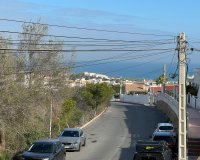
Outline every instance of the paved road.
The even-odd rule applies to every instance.
[[[87,143],[85,147],[82,147],[80,152],[67,152],[67,159],[70,160],[132,160],[134,149],[135,141],[139,139],[148,139],[154,130],[158,122],[166,122],[167,118],[159,111],[151,107],[147,107],[142,105],[132,104],[128,104],[113,102],[106,112],[100,117],[88,126],[82,130],[86,131],[85,132],[87,137]]]

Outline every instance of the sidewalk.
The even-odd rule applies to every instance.
[[[197,139],[199,138],[200,140],[200,110],[192,108],[189,106],[187,106],[188,118],[188,138],[195,138],[193,139],[197,138]]]

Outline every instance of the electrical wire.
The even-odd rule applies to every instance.
[[[54,27],[64,28],[68,28],[82,30],[92,31],[105,32],[117,33],[122,34],[129,34],[134,35],[132,34],[136,35],[149,36],[164,37],[162,36],[167,37],[174,37],[174,35],[155,34],[147,33],[131,32],[122,31],[112,30],[101,29],[89,28],[81,27],[71,26],[61,25],[49,24],[34,22],[28,22],[20,20],[16,20],[12,19],[1,18],[0,21],[6,21],[13,22],[22,23],[37,24],[49,26]]]
[[[116,62],[125,61],[133,60],[133,59],[132,57],[132,60],[129,56],[127,59],[119,60],[115,60],[107,62],[104,62],[92,64],[85,64],[74,66],[70,66],[68,65],[59,67],[59,68],[43,69],[38,70],[34,70],[34,73],[37,72],[35,73],[39,72],[48,71],[46,72],[52,71],[65,70],[71,68],[78,68],[82,67],[81,68],[83,67],[94,66],[102,64],[108,64]],[[162,52],[155,54],[154,52],[152,55],[148,54],[146,56],[142,55],[141,57],[135,57],[134,59],[136,59],[148,57],[157,56],[159,54],[168,53],[166,52]],[[13,72],[6,74],[3,75],[21,74],[26,73],[30,73],[33,71],[22,71],[20,72]],[[17,68],[15,67],[8,67],[11,68]],[[37,66],[38,65],[34,66],[37,67]],[[40,66],[39,64],[38,66]]]
[[[20,49],[4,48],[0,48],[0,50],[5,51],[9,51],[24,52],[28,52],[26,51],[31,52],[74,52],[72,51],[81,52],[100,52],[105,51],[110,52],[115,51],[119,52],[124,51],[130,52],[131,51],[139,51],[143,52],[144,51],[160,51],[175,50],[172,48],[161,48],[145,49],[80,49],[76,50],[68,49],[54,50],[56,49]]]
[[[147,64],[156,60],[158,60],[168,56],[167,54],[167,56],[156,58],[155,58],[150,61],[142,63],[138,65],[129,65],[129,66],[118,69],[111,71],[105,73],[107,74],[108,73],[112,73],[121,71],[125,70],[132,69],[132,67],[137,67],[142,65]],[[166,53],[170,52],[168,51],[169,52],[164,52]]]

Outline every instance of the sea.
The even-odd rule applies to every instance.
[[[172,64],[170,63],[163,63],[159,62],[155,63],[135,62],[118,62],[116,63],[109,63],[99,64],[101,63],[85,64],[81,63],[77,64],[73,72],[76,73],[90,72],[95,73],[106,75],[111,78],[113,77],[115,78],[138,79],[149,79],[154,80],[164,73],[163,72],[164,64],[166,64],[166,75],[169,79],[173,79],[171,80],[178,78],[178,68],[177,63]],[[187,75],[191,76],[193,75],[196,68],[200,68],[200,63],[190,63],[186,69]]]

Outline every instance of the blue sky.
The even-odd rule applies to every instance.
[[[0,5],[0,18],[4,18],[29,21],[36,21],[40,18],[43,23],[81,27],[101,29],[135,32],[151,34],[167,34],[176,37],[181,32],[185,32],[187,40],[192,47],[200,48],[200,43],[192,43],[195,42],[200,42],[199,34],[200,36],[200,9],[199,11],[200,4],[200,0],[165,0],[167,1],[161,0],[1,0]],[[88,37],[102,38],[130,40],[147,39],[151,40],[151,37],[145,36],[130,35],[96,32],[92,32],[80,30],[54,28],[50,30],[53,35],[64,35]],[[1,21],[0,30],[19,30],[20,26],[16,24],[2,23]],[[83,59],[83,57],[87,57],[87,59],[94,59],[97,57],[106,57],[103,53],[96,55],[90,53],[85,55],[77,54],[77,59]],[[200,52],[197,53],[194,53],[189,56],[190,63],[200,63]],[[172,58],[172,55],[168,56],[170,57],[160,60],[169,62]]]
[[[69,24],[74,24],[85,25],[86,22],[101,24],[114,24],[118,23],[125,24],[140,28],[145,29],[159,30],[176,34],[180,32],[185,32],[189,35],[195,35],[200,33],[199,29],[200,25],[200,22],[197,21],[200,16],[200,10],[199,12],[200,1],[196,0],[189,1],[187,0],[169,0],[165,1],[159,0],[5,0],[0,2],[1,3],[1,16],[5,17],[23,19],[29,19],[36,20],[39,16],[45,21],[49,21],[58,24],[65,22]]]

